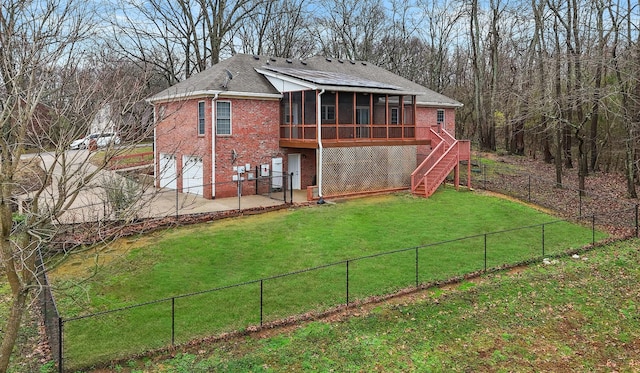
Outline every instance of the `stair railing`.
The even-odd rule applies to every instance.
[[[458,141],[450,134],[439,126],[430,126],[430,137],[431,143],[437,142],[437,144],[419,166],[411,173],[411,189],[414,193],[416,189],[422,182],[425,182],[425,191],[427,194],[426,176],[449,154],[457,150],[458,148]],[[440,174],[435,177],[442,177]]]
[[[429,196],[437,189],[440,184],[457,164],[459,159],[459,142],[456,141],[439,159],[432,169],[429,169],[424,176],[425,190],[425,195]],[[437,165],[442,166],[436,173],[435,168]],[[430,185],[429,181],[434,181]]]
[[[429,169],[431,169],[436,163],[439,158],[443,155],[446,150],[446,142],[431,126],[429,134],[432,146],[436,143],[436,147],[432,147],[431,151],[428,155],[415,170],[411,173],[411,189],[412,193],[420,183]]]

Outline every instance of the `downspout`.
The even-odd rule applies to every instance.
[[[317,96],[317,108],[316,112],[317,116],[317,128],[318,150],[318,162],[317,166],[318,174],[317,181],[318,179],[318,195],[321,201],[323,200],[322,187],[322,170],[323,148],[321,134],[322,115],[321,110],[321,95],[326,91],[323,88]]]
[[[212,199],[216,198],[215,197],[216,182],[215,173],[215,160],[216,149],[215,145],[216,133],[215,123],[216,125],[215,116],[215,105],[219,95],[216,91],[212,100],[211,114],[212,122],[212,133],[211,146],[212,144],[211,153],[211,185]]]
[[[154,161],[153,165],[154,173],[154,187],[159,189],[160,185],[159,178],[158,179],[159,173],[159,154],[157,146],[157,119],[158,121],[157,112],[157,108],[155,104],[151,104],[153,105],[153,124],[154,122],[153,131],[153,143]]]

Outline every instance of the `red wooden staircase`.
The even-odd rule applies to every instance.
[[[429,131],[429,137],[431,141],[432,150],[430,153],[411,175],[411,189],[412,193],[426,198],[430,197],[445,180],[448,175],[455,170],[454,184],[458,189],[459,181],[459,168],[461,160],[467,160],[467,183],[469,188],[471,187],[470,180],[471,165],[470,158],[470,142],[457,140],[445,130],[438,126],[432,126]]]

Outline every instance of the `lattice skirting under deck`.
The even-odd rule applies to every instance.
[[[349,147],[329,148],[323,149],[323,163],[322,168],[323,186],[323,195],[337,195],[350,193],[410,187],[410,176],[416,167],[417,146],[373,146],[371,147]]]

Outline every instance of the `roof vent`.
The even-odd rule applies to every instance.
[[[273,57],[271,57],[270,60],[274,62],[276,62],[276,59]]]
[[[253,55],[254,60],[258,60],[261,58],[257,55]]]
[[[362,62],[362,65],[366,66],[368,64],[366,62]]]
[[[300,60],[301,64],[306,66],[307,64],[307,62],[303,60]]]
[[[328,62],[332,62],[332,59],[327,57],[326,60]]]
[[[286,59],[286,62],[291,64],[292,62],[292,60],[290,59]]]
[[[229,82],[233,79],[233,74],[228,69],[224,69],[224,70],[226,73],[226,77],[224,83],[222,84],[222,88],[227,89],[228,87]]]
[[[353,66],[354,65],[357,63],[353,60],[350,60],[350,62]]]
[[[340,63],[344,63],[344,61],[340,59],[337,61]]]

